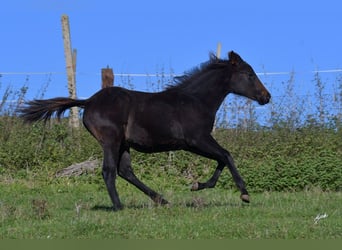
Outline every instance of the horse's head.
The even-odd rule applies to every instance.
[[[232,74],[230,80],[230,91],[233,93],[244,96],[256,101],[262,105],[266,104],[270,101],[271,95],[261,82],[252,68],[249,64],[242,60],[240,56],[232,51],[228,53],[229,58],[229,62],[232,70]]]

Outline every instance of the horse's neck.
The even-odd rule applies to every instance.
[[[195,96],[204,103],[207,108],[212,111],[216,113],[219,108],[224,100],[228,93],[228,92],[224,87],[220,81],[220,79],[215,80],[217,81],[210,84],[206,84],[202,85],[202,87],[193,92],[194,96]]]
[[[209,90],[200,97],[205,104],[211,111],[216,113],[219,108],[224,100],[228,93],[227,93],[223,91],[220,92],[216,91],[211,91]]]

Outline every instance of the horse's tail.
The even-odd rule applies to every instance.
[[[48,121],[55,113],[58,120],[66,110],[76,106],[83,108],[85,107],[87,100],[81,100],[69,98],[59,97],[55,98],[43,100],[36,100],[30,101],[25,103],[23,107],[19,108],[18,111],[19,117],[21,117],[24,121],[28,123],[32,123],[38,121]]]

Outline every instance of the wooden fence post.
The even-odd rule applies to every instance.
[[[75,99],[76,99],[76,81],[75,77],[76,69],[76,50],[72,51],[70,35],[69,19],[67,15],[63,15],[61,19],[62,23],[63,38],[64,44],[64,50],[66,62],[67,77],[68,81],[68,85],[69,97]],[[79,121],[78,108],[74,107],[70,109],[69,124],[72,128],[78,128],[79,126]]]
[[[114,85],[114,76],[113,69],[112,69],[107,66],[107,68],[102,68],[101,72],[102,80],[102,88],[111,87]]]
[[[219,41],[217,45],[216,56],[218,58],[220,58],[221,54],[221,47],[222,47],[220,42]]]
[[[219,59],[221,55],[221,48],[222,46],[220,42],[218,42],[217,47],[216,53],[216,57]],[[214,126],[213,124],[212,132],[214,133],[216,129],[217,119],[217,117],[215,117]]]

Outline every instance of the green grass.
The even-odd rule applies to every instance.
[[[319,189],[313,189],[300,192],[267,192],[251,194],[252,202],[248,205],[242,204],[237,192],[220,188],[195,192],[188,191],[188,187],[176,185],[172,188],[158,184],[158,188],[170,202],[169,206],[156,206],[142,193],[122,180],[118,180],[118,190],[125,207],[124,211],[112,212],[110,208],[111,204],[103,183],[99,176],[83,176],[75,178],[53,179],[46,180],[41,176],[29,176],[25,178],[13,178],[3,175],[0,183],[0,239],[337,239],[342,237],[342,192],[324,192]],[[315,225],[314,220],[317,215],[326,213],[329,217],[319,220]],[[153,186],[151,182],[146,183]]]

